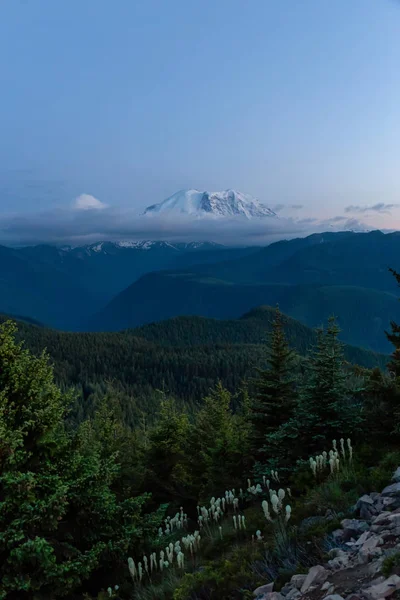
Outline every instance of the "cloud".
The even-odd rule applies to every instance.
[[[400,207],[400,204],[386,204],[381,202],[371,206],[365,205],[351,205],[346,207],[345,210],[346,213],[360,213],[375,212],[383,214],[390,214],[390,210]]]
[[[270,217],[248,220],[244,218],[218,218],[212,216],[196,219],[184,215],[178,216],[154,214],[141,215],[130,209],[107,206],[89,194],[81,194],[69,208],[60,208],[28,214],[0,215],[0,243],[12,245],[26,245],[43,243],[80,245],[105,240],[115,241],[122,240],[150,240],[184,241],[205,240],[218,242],[228,245],[265,245],[276,240],[307,236],[312,233],[336,230],[354,229],[361,230],[365,229],[365,225],[356,219],[340,216],[322,220],[311,217],[296,219],[292,217]]]
[[[272,205],[272,210],[276,213],[280,212],[285,209],[298,210],[304,208],[303,205],[299,204],[285,205],[287,204],[277,204],[273,206]]]
[[[93,196],[85,193],[80,195],[74,200],[73,204],[73,208],[77,210],[104,210],[108,206]]]

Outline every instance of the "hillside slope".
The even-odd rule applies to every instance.
[[[400,320],[400,305],[397,300],[397,285],[389,270],[389,266],[395,266],[396,256],[400,255],[400,235],[377,232],[364,234],[344,233],[317,234],[306,238],[273,244],[248,256],[212,264],[199,264],[177,271],[165,271],[146,275],[118,295],[89,322],[89,330],[115,330],[132,327],[181,315],[195,315],[224,319],[236,318],[258,305],[279,303],[284,312],[311,327],[317,326],[333,313],[337,316],[343,331],[342,336],[347,343],[385,353],[391,350],[383,332],[389,329],[391,320]]]
[[[85,397],[95,385],[105,386],[107,381],[118,380],[118,387],[131,396],[136,396],[142,409],[148,407],[153,390],[162,390],[188,402],[198,402],[219,379],[231,390],[237,389],[242,379],[253,375],[255,366],[263,364],[265,353],[264,344],[270,330],[275,310],[270,307],[261,307],[236,320],[222,321],[197,317],[181,317],[135,329],[112,333],[69,333],[38,327],[25,323],[19,323],[19,336],[33,352],[39,353],[46,347],[55,366],[56,379],[61,383],[80,387]],[[316,341],[315,331],[288,317],[284,329],[292,347],[304,356]],[[350,346],[345,346],[345,356],[348,361],[366,367],[383,366],[387,363],[385,356]],[[1,316],[0,321],[4,321],[7,317]]]
[[[59,248],[47,245],[19,248],[0,247],[0,311],[9,314],[20,314],[59,329],[74,330],[80,329],[94,313],[98,311],[117,294],[145,273],[166,268],[181,268],[201,262],[210,263],[230,257],[237,258],[250,252],[256,252],[256,248],[246,249],[233,249],[209,243],[181,244],[172,245],[162,242],[148,242],[140,244],[101,242],[96,244],[75,248]]]

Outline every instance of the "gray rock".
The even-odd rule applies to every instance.
[[[342,541],[343,539],[343,530],[341,529],[335,529],[331,534],[331,535],[335,541],[336,542]]]
[[[328,564],[331,569],[336,570],[340,570],[345,568],[349,565],[350,559],[349,554],[344,552],[343,554],[332,559],[328,561]]]
[[[302,595],[298,589],[294,588],[292,588],[292,590],[285,596],[285,600],[298,600]]]
[[[307,574],[296,574],[291,577],[290,584],[297,589],[300,590],[307,577]]]
[[[316,565],[310,569],[302,586],[300,590],[302,594],[306,593],[311,587],[324,583],[328,577],[329,573],[324,567],[320,565]]]
[[[369,529],[368,522],[355,519],[345,519],[341,522],[342,530],[343,528],[342,538],[345,542],[349,541],[353,538],[357,538],[365,531]]]
[[[366,541],[372,535],[370,529],[369,531],[367,530],[360,536],[354,544],[354,546],[359,547],[363,545]]]
[[[284,596],[281,593],[277,592],[273,592],[265,594],[264,595],[264,599],[267,600],[284,600]]]
[[[374,506],[362,504],[359,510],[359,514],[360,518],[367,521],[371,521],[371,520],[375,514],[376,515],[378,511],[374,507]]]
[[[372,526],[382,525],[388,522],[388,518],[392,513],[388,511],[386,511],[381,513],[372,519]]]
[[[400,577],[396,575],[393,575],[381,583],[378,583],[370,587],[363,590],[363,593],[371,600],[377,600],[390,596],[400,588]]]
[[[288,583],[286,585],[281,588],[280,593],[284,596],[286,597],[289,592],[293,590],[293,588],[292,584]]]
[[[321,591],[326,591],[333,585],[328,581],[326,581],[321,587]]]
[[[387,486],[382,492],[382,496],[396,497],[400,496],[400,481]]]
[[[364,503],[372,506],[374,503],[373,497],[372,499],[370,495],[368,495],[366,494],[359,498],[359,499],[356,506],[359,507]]]
[[[373,499],[374,502],[377,501],[375,500],[381,496],[381,494],[377,492],[370,492],[369,496]]]
[[[261,596],[273,592],[274,582],[269,583],[259,587],[253,591],[253,595],[257,597],[257,596]]]
[[[344,600],[343,597],[338,594],[331,594],[324,597],[324,600]]]
[[[400,482],[400,465],[393,474],[392,479],[393,482]]]
[[[378,547],[383,544],[383,539],[379,536],[373,533],[362,545],[359,549],[358,555],[359,561],[363,564],[367,563],[369,560],[375,556],[378,556],[382,554],[382,550]]]

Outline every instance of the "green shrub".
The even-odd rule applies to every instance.
[[[394,471],[400,464],[400,451],[392,451],[387,453],[386,453],[377,465],[371,469],[369,473],[370,485],[373,491],[381,491],[390,481]]]
[[[188,573],[184,575],[173,596],[173,600],[219,600],[223,598],[227,600],[241,600],[244,594],[265,582],[252,568],[254,561],[261,558],[262,547],[256,544],[252,545],[247,544],[241,547],[234,548],[230,555],[203,568],[194,573]]]
[[[386,557],[383,563],[382,568],[382,573],[385,577],[389,577],[393,572],[396,567],[400,567],[400,552],[396,552],[396,553],[390,556]]]

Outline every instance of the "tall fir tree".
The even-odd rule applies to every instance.
[[[116,565],[121,564],[133,547],[139,548],[144,535],[154,531],[162,517],[161,510],[156,516],[143,514],[142,510],[148,496],[119,500],[112,486],[119,474],[118,449],[114,448],[108,453],[106,439],[100,440],[92,421],[84,421],[77,432],[69,433],[65,427],[65,417],[72,398],[63,394],[54,382],[52,369],[45,354],[35,357],[15,341],[16,327],[10,321],[0,327],[0,600],[47,600],[70,595],[97,571],[97,575],[115,570]],[[101,418],[106,436],[114,426],[108,415]]]
[[[263,459],[266,437],[276,431],[281,425],[289,420],[292,415],[296,394],[294,370],[296,354],[289,346],[284,331],[284,317],[277,305],[267,348],[267,369],[258,368],[255,383],[255,396],[251,408],[251,417],[253,424],[253,446],[255,457],[259,459]]]
[[[232,410],[232,395],[219,382],[204,400],[202,407],[196,416],[191,441],[192,471],[195,475],[195,480],[199,497],[204,500],[217,490],[225,490],[240,485],[243,479],[243,456],[247,453],[250,431],[246,414],[234,414]],[[245,405],[246,402],[246,392],[243,391]]]
[[[399,380],[400,378],[400,325],[393,321],[391,321],[391,332],[386,332],[387,337],[394,347],[391,357],[390,363],[388,365],[388,369],[394,379]],[[389,270],[395,278],[400,287],[400,274],[393,269],[389,269]]]
[[[271,435],[271,441],[279,451],[279,459],[281,463],[290,464],[301,458],[305,458],[330,446],[332,439],[346,438],[356,431],[361,422],[361,408],[359,404],[354,402],[346,387],[345,361],[343,351],[343,346],[338,337],[340,331],[335,318],[331,317],[325,330],[319,328],[317,344],[310,357],[303,384],[300,390],[298,402],[292,418],[279,429],[276,433]]]

